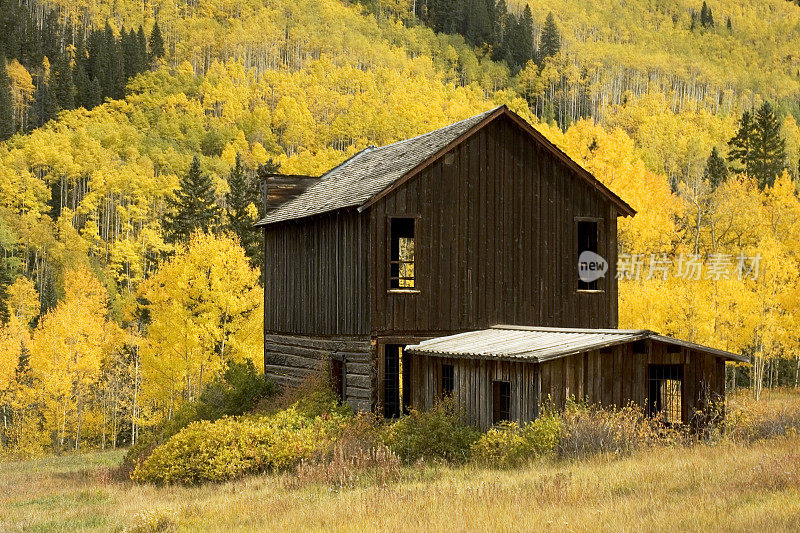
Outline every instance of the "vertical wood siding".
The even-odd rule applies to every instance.
[[[684,368],[682,405],[684,421],[690,421],[695,412],[704,409],[708,400],[725,398],[725,361],[713,355],[683,348],[677,353],[667,353],[667,345],[656,341],[648,341],[648,353],[638,354],[633,352],[633,344],[620,345],[605,351],[594,351],[541,363],[542,400],[553,404],[556,408],[562,408],[569,397],[592,404],[599,404],[603,406],[622,406],[632,403],[646,407],[648,392],[648,364],[680,364]]]
[[[368,285],[368,219],[354,211],[340,211],[321,216],[267,227],[264,232],[265,265],[264,294],[264,328],[266,333],[276,333],[327,336],[336,335],[364,335],[370,332]]]
[[[492,385],[495,380],[511,382],[511,419],[525,422],[533,420],[538,416],[537,371],[535,364],[518,362],[489,361],[481,359],[447,358],[424,356],[413,356],[411,360],[411,374],[414,385],[412,395],[412,405],[423,410],[431,408],[441,397],[441,364],[449,364],[454,366],[454,385],[453,396],[463,412],[465,421],[469,424],[486,430],[493,425]]]
[[[617,284],[613,273],[616,265],[616,207],[582,179],[577,177],[509,120],[501,117],[453,149],[451,158],[443,157],[370,208],[371,240],[370,271],[374,273],[371,305],[372,329],[374,334],[438,334],[488,327],[499,323],[570,327],[617,327]],[[388,291],[388,216],[417,216],[415,259],[418,293],[395,293]],[[582,293],[577,291],[577,217],[599,218],[599,252],[609,263],[611,270],[599,283],[602,293]]]
[[[562,410],[568,398],[604,406],[624,406],[632,403],[646,408],[648,391],[648,364],[683,364],[682,416],[685,422],[691,422],[695,412],[703,410],[709,399],[724,399],[725,391],[724,361],[716,356],[682,348],[679,353],[668,353],[664,344],[652,342],[648,353],[634,355],[631,344],[613,347],[607,351],[593,351],[539,363],[496,361],[479,359],[415,356],[411,358],[411,369],[414,386],[412,395],[414,407],[429,410],[441,396],[441,364],[453,364],[455,378],[454,397],[462,408],[467,422],[483,429],[490,428],[493,422],[492,380],[502,380],[511,382],[511,418],[522,423],[535,419],[545,404]]]

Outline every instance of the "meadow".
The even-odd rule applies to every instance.
[[[404,467],[397,481],[381,483],[371,478],[342,487],[310,480],[299,481],[295,472],[252,476],[233,482],[192,487],[176,485],[162,487],[115,480],[112,472],[122,459],[122,450],[0,462],[0,531],[84,531],[303,530],[361,531],[365,530],[496,531],[562,530],[573,531],[659,531],[671,529],[686,531],[797,531],[800,527],[800,436],[790,430],[785,436],[754,440],[723,438],[697,444],[647,447],[622,456],[597,455],[576,461],[545,457],[519,469],[497,470],[475,466],[417,465]],[[800,394],[784,391],[763,397],[757,409],[786,412],[800,406]],[[729,408],[733,414],[750,400],[744,394],[732,397]]]

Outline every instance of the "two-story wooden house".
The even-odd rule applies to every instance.
[[[569,396],[610,405],[637,401],[675,421],[684,421],[709,398],[724,395],[724,361],[738,356],[642,331],[617,330],[617,218],[636,214],[630,206],[508,108],[501,106],[435,131],[386,146],[365,148],[318,179],[299,178],[292,194],[283,194],[257,225],[263,229],[265,270],[264,361],[266,374],[280,385],[295,385],[311,372],[329,371],[343,399],[357,409],[375,409],[387,416],[398,416],[409,406],[427,407],[444,395],[452,394],[466,407],[469,420],[484,428],[501,419],[531,420],[547,398],[561,405]],[[606,262],[607,271],[595,280],[578,276],[579,257],[585,251]],[[286,177],[280,187],[292,187]]]

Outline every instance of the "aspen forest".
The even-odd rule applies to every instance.
[[[619,218],[619,256],[628,266],[620,277],[619,327],[644,328],[750,357],[752,364],[728,365],[727,385],[754,390],[800,385],[800,6],[787,0],[550,1],[516,0],[142,0],[0,0],[0,450],[26,454],[130,446],[143,431],[173,417],[233,362],[249,362],[263,371],[263,300],[259,232],[251,227],[263,213],[259,181],[270,172],[318,176],[369,145],[379,146],[418,135],[505,103],[637,210],[635,218]],[[703,268],[685,276],[687,260]]]

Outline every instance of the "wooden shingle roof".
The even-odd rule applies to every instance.
[[[525,360],[533,362],[540,362],[585,352],[646,339],[650,339],[691,349],[710,354],[724,359],[745,362],[749,360],[744,356],[661,335],[649,330],[596,329],[536,327],[500,325],[488,329],[473,331],[427,340],[415,345],[406,347],[406,353],[421,355],[509,360]]]
[[[381,147],[369,146],[326,173],[300,195],[269,212],[255,226],[265,226],[280,222],[308,217],[346,208],[357,208],[363,210],[452,148],[457,144],[498,116],[507,115],[548,149],[617,205],[623,215],[634,215],[635,211],[588,172],[573,161],[525,121],[503,105],[431,132]]]

